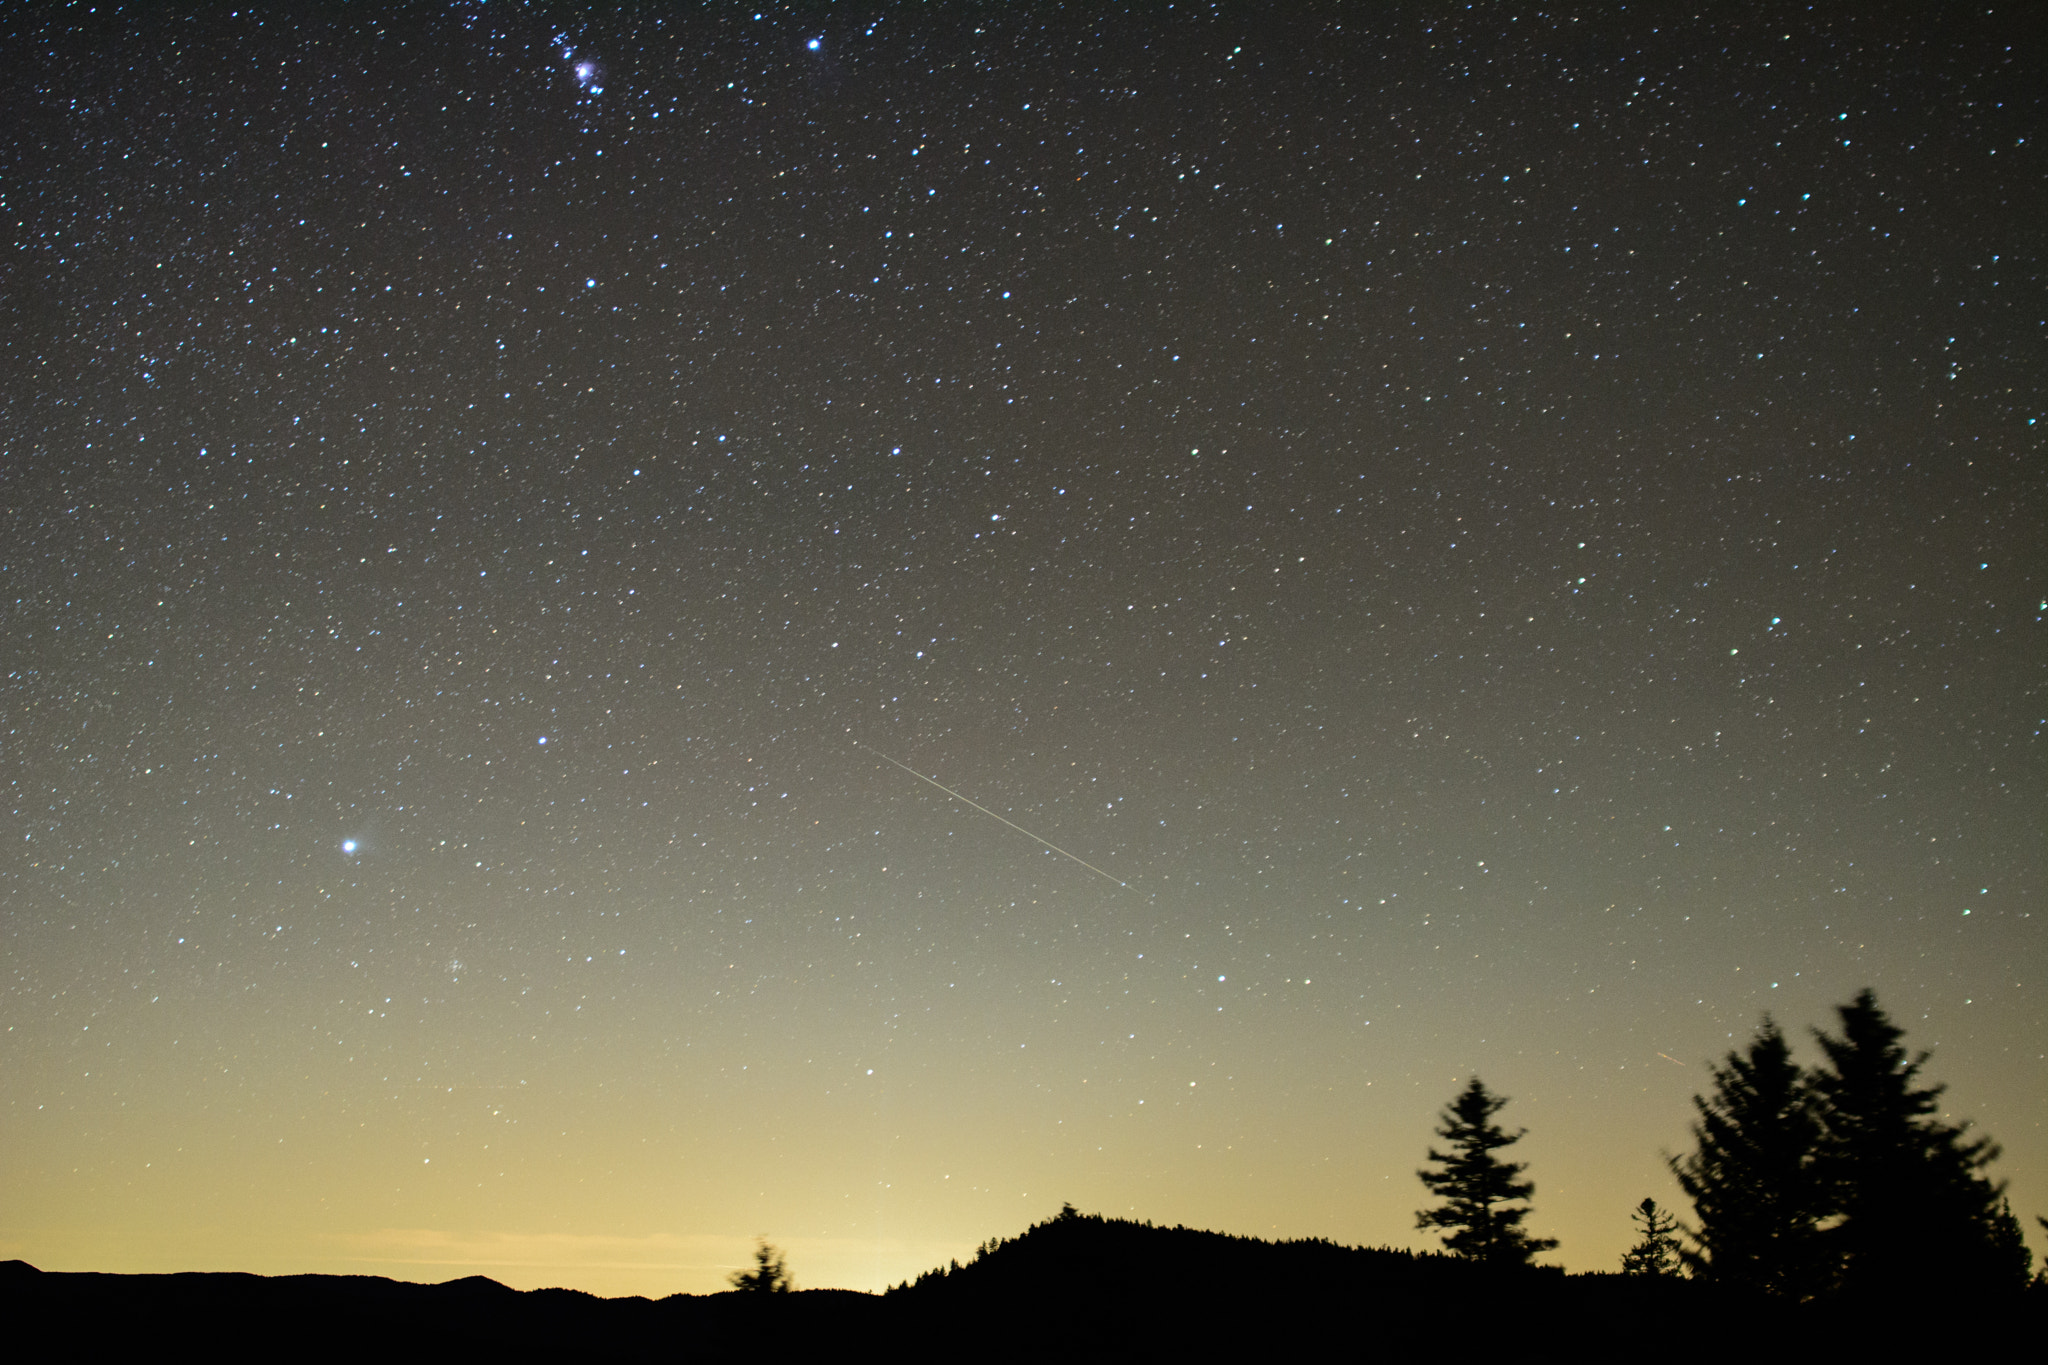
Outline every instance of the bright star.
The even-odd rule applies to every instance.
[[[813,38],[808,41],[807,46],[809,50],[816,51],[821,49],[823,41],[819,38]]]
[[[357,841],[352,839],[348,839],[343,841],[341,848],[345,855],[353,855],[356,851],[358,846]]]

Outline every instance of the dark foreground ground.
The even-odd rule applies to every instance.
[[[124,1275],[43,1272],[21,1261],[0,1263],[0,1306],[11,1342],[43,1342],[34,1358],[191,1353],[216,1358],[574,1357],[674,1360],[740,1354],[760,1358],[818,1351],[972,1359],[1269,1357],[1280,1354],[1383,1361],[1422,1358],[1737,1360],[1805,1350],[1889,1360],[2044,1340],[2041,1297],[1988,1302],[1950,1295],[1937,1302],[1803,1309],[1736,1299],[1700,1284],[1535,1270],[1504,1272],[1432,1256],[1310,1242],[1279,1243],[1067,1214],[990,1249],[967,1265],[934,1272],[885,1296],[843,1291],[605,1299],[570,1290],[516,1291],[481,1276],[428,1286],[373,1277],[222,1274]]]

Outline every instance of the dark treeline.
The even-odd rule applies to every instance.
[[[1917,1083],[1927,1055],[1909,1056],[1894,1025],[1867,989],[1838,1010],[1840,1034],[1815,1033],[1825,1061],[1813,1071],[1795,1065],[1782,1033],[1767,1015],[1747,1049],[1731,1053],[1714,1072],[1714,1092],[1695,1097],[1694,1150],[1670,1163],[1697,1216],[1683,1262],[1696,1277],[1792,1299],[1845,1296],[1878,1302],[1915,1294],[1955,1297],[2018,1293],[2027,1283],[2031,1259],[2018,1221],[1987,1169],[2000,1153],[1991,1139],[1940,1117],[1941,1088]]]
[[[674,1359],[717,1353],[859,1348],[1002,1359],[1289,1352],[1423,1351],[1441,1338],[1446,1322],[1477,1314],[1515,1323],[1520,1356],[1596,1358],[1682,1314],[1741,1307],[1734,1298],[1703,1286],[1480,1264],[1441,1254],[1352,1248],[1314,1240],[1282,1243],[1084,1215],[1069,1209],[1011,1239],[992,1243],[967,1264],[942,1268],[880,1296],[843,1291],[743,1292],[662,1299],[602,1299],[565,1289],[521,1293],[478,1276],[442,1285],[415,1285],[368,1277],[316,1276],[53,1274],[16,1262],[0,1265],[0,1306],[17,1332],[58,1333],[70,1352],[93,1358],[161,1351],[173,1342],[215,1357],[296,1358],[510,1354],[517,1358],[600,1351],[606,1359]],[[1756,1323],[1781,1337],[1798,1326],[1786,1310]]]
[[[128,1276],[42,1273],[17,1261],[0,1265],[0,1309],[21,1339],[62,1341],[68,1353],[96,1358],[182,1346],[218,1358],[405,1358],[600,1354],[608,1360],[680,1359],[737,1353],[870,1350],[1001,1360],[1304,1355],[1414,1359],[1460,1348],[1533,1360],[1639,1359],[1650,1341],[1659,1360],[1728,1360],[1731,1342],[1770,1341],[1775,1355],[1795,1350],[1893,1352],[1910,1340],[1969,1348],[2040,1329],[2025,1301],[1969,1309],[1922,1299],[1877,1315],[1825,1303],[1798,1304],[1688,1278],[1587,1274],[1425,1252],[1347,1247],[1320,1240],[1277,1242],[1082,1214],[1069,1207],[1013,1238],[989,1242],[968,1263],[945,1266],[878,1296],[847,1291],[738,1292],[662,1299],[601,1299],[571,1290],[515,1291],[479,1276],[434,1286],[363,1277],[211,1275]]]
[[[430,1286],[368,1276],[304,1275],[271,1277],[233,1273],[138,1275],[45,1272],[21,1261],[0,1262],[0,1311],[26,1359],[147,1359],[176,1354],[228,1360],[580,1358],[597,1351],[606,1359],[689,1359],[698,1352],[757,1349],[766,1335],[798,1342],[820,1342],[871,1326],[880,1297],[845,1289],[769,1295],[739,1294],[608,1299],[569,1289],[518,1291],[480,1275]]]
[[[2029,1256],[2000,1187],[1985,1175],[1997,1147],[1938,1114],[1939,1088],[1919,1084],[1921,1066],[1868,991],[1839,1009],[1840,1034],[1817,1033],[1824,1064],[1805,1071],[1768,1017],[1748,1046],[1713,1069],[1713,1093],[1695,1097],[1694,1150],[1670,1160],[1695,1216],[1686,1224],[1646,1197],[1632,1211],[1639,1235],[1617,1274],[1570,1274],[1532,1261],[1556,1243],[1524,1230],[1535,1186],[1503,1153],[1523,1136],[1495,1121],[1507,1102],[1473,1078],[1444,1111],[1420,1179],[1439,1203],[1418,1213],[1418,1225],[1441,1233],[1445,1252],[1348,1247],[1317,1239],[1280,1242],[1061,1211],[1058,1215],[881,1294],[796,1289],[783,1256],[764,1239],[727,1294],[605,1300],[573,1290],[516,1291],[480,1276],[433,1286],[347,1276],[50,1274],[18,1261],[0,1264],[0,1311],[23,1340],[61,1342],[67,1353],[96,1356],[180,1346],[215,1356],[313,1357],[600,1353],[613,1360],[856,1347],[1007,1359],[1221,1353],[1500,1354],[1537,1359],[1725,1360],[1745,1342],[1769,1342],[1775,1356],[1798,1350],[1892,1358],[1909,1348],[1954,1349],[2041,1338],[2048,1323],[2048,1279],[2028,1280]]]
[[[1694,1096],[1693,1151],[1667,1159],[1695,1214],[1689,1225],[1645,1197],[1632,1213],[1640,1235],[1621,1263],[1626,1274],[1650,1278],[1683,1276],[1773,1300],[1885,1303],[1926,1294],[1948,1303],[2016,1297],[2028,1289],[2031,1256],[2002,1184],[1986,1173],[2000,1152],[1994,1141],[1940,1115],[1943,1088],[1919,1083],[1928,1054],[1909,1055],[1895,1026],[1868,989],[1836,1010],[1840,1032],[1813,1031],[1824,1061],[1811,1071],[1796,1064],[1781,1029],[1766,1015],[1749,1045],[1712,1068],[1713,1093]],[[1440,1229],[1450,1253],[1476,1262],[1520,1265],[1557,1244],[1522,1230],[1535,1185],[1520,1177],[1525,1167],[1498,1155],[1523,1137],[1494,1122],[1505,1103],[1475,1076],[1440,1117],[1444,1152],[1432,1147],[1420,1180],[1444,1202],[1418,1213],[1418,1227]]]

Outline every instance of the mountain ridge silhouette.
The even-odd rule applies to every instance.
[[[1731,1338],[1769,1339],[1781,1347],[1897,1347],[1920,1331],[1949,1347],[2018,1330],[2038,1335],[2044,1316],[2040,1295],[2002,1305],[1928,1305],[1923,1320],[1870,1321],[1825,1305],[1794,1305],[1742,1295],[1695,1281],[1480,1264],[1433,1252],[1344,1246],[1318,1238],[1282,1241],[1082,1214],[1068,1208],[1012,1238],[988,1241],[968,1263],[953,1262],[878,1294],[838,1289],[608,1299],[565,1287],[520,1291],[478,1274],[430,1285],[372,1276],[183,1272],[148,1275],[43,1271],[22,1260],[0,1263],[0,1313],[86,1350],[157,1349],[180,1340],[226,1356],[289,1353],[298,1358],[499,1350],[519,1355],[600,1349],[615,1359],[672,1358],[680,1351],[837,1349],[864,1340],[898,1350],[967,1351],[998,1359],[1200,1352],[1334,1351],[1341,1354],[1442,1352],[1483,1322],[1495,1348],[1534,1360],[1639,1356],[1649,1342],[1665,1360],[1724,1359]]]

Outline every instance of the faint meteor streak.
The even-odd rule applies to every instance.
[[[855,740],[853,744],[872,753],[915,777],[935,787],[949,796],[1025,835],[1052,851],[1077,863],[1092,872],[1122,887],[1127,887],[1126,883],[1074,854],[1055,845],[1021,826],[878,750]]]
[[[1684,1066],[1685,1064],[1677,1059],[1658,1051],[1656,1055],[1677,1065]]]

